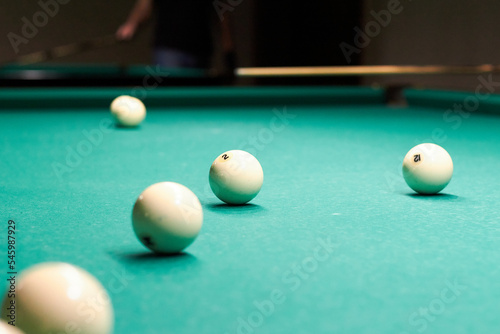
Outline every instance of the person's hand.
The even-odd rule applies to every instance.
[[[134,36],[136,29],[136,25],[135,25],[131,23],[126,23],[121,26],[118,29],[116,33],[116,38],[119,40],[130,40]]]

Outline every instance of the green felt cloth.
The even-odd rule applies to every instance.
[[[407,89],[404,93],[405,97],[410,105],[429,108],[439,108],[448,111],[444,116],[444,120],[452,118],[459,112],[462,117],[464,114],[480,112],[496,114],[500,114],[500,95],[496,90],[496,86],[483,86],[480,82],[489,82],[480,80],[478,84],[478,90],[474,92],[448,91],[421,89]]]
[[[135,65],[127,67],[126,72],[127,75],[133,77],[152,77],[153,79],[148,80],[153,80],[157,76],[162,76],[174,78],[198,78],[207,76],[209,73],[205,70],[200,69],[180,68],[163,68],[158,66],[148,65]]]
[[[133,88],[85,88],[51,89],[37,88],[20,89],[10,88],[0,90],[0,109],[60,109],[65,110],[72,109],[101,108],[109,105],[114,98],[120,95],[131,95],[142,99],[148,108],[195,107],[204,107],[212,106],[216,107],[227,106],[292,104],[315,105],[346,104],[380,104],[384,102],[384,90],[366,87],[318,87],[314,88],[302,87],[287,88],[283,87],[267,88],[230,87],[172,88],[152,88],[137,87]]]
[[[305,106],[278,103],[267,106],[195,106],[153,108],[138,129],[100,128],[110,118],[106,106],[84,112],[48,108],[42,112],[7,110],[0,114],[1,151],[0,180],[3,224],[14,218],[18,227],[18,270],[43,261],[66,261],[80,266],[94,274],[111,293],[116,315],[116,333],[239,333],[353,333],[496,333],[500,327],[500,231],[499,220],[500,118],[489,115],[472,115],[457,128],[443,121],[442,110],[341,105]],[[170,180],[184,184],[197,194],[204,208],[204,224],[199,237],[183,256],[154,257],[138,242],[132,230],[130,216],[135,198],[151,183]],[[262,191],[249,206],[235,207],[224,206],[208,189],[208,170],[213,160],[223,151],[239,148],[253,152],[263,165],[265,178]],[[453,179],[442,195],[430,197],[415,196],[400,176],[403,156],[415,144],[433,141],[446,148],[456,164]],[[66,164],[68,151],[84,149],[88,132],[103,134],[68,172],[57,177],[53,164]],[[276,109],[289,114],[286,124],[276,118]],[[257,311],[272,296],[280,302]],[[432,140],[435,129],[441,129],[440,140]],[[0,258],[6,259],[5,247],[0,247]],[[326,253],[318,249],[331,242]],[[1,91],[0,100],[5,102],[7,93]],[[418,313],[430,308],[427,318]],[[322,259],[315,266],[312,256]]]

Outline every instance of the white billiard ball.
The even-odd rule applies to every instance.
[[[137,98],[130,96],[124,95],[118,97],[114,99],[110,106],[110,110],[117,123],[122,126],[129,127],[133,127],[137,126],[145,119],[146,115],[146,110],[145,106],[142,101]]]
[[[22,334],[24,333],[15,326],[11,325],[6,322],[2,321],[0,321],[0,334]]]
[[[237,205],[245,204],[253,199],[260,192],[263,182],[263,170],[259,162],[254,156],[247,152],[240,150],[232,150],[224,153],[217,157],[211,166],[209,173],[209,181],[211,189],[218,198],[228,204]]]
[[[202,206],[194,193],[186,187],[180,184],[172,182],[162,182],[151,185],[142,192],[134,204],[132,215],[133,229],[138,239],[148,248],[157,253],[176,253],[180,252],[190,245],[197,237],[202,226],[203,218]]]
[[[451,180],[453,172],[453,163],[451,158],[447,151],[438,145],[429,143],[424,143],[414,147],[408,152],[403,161],[403,175],[406,182],[410,188],[421,194],[436,194],[445,188]]]
[[[67,263],[50,262],[36,265],[22,272],[17,283],[16,290],[14,298],[9,297],[7,293],[2,306],[2,317],[3,321],[9,321],[11,313],[8,308],[15,300],[15,316],[17,328],[28,334],[76,333],[85,334],[107,334],[112,333],[114,320],[113,310],[110,299],[106,291],[99,281],[83,269]]]

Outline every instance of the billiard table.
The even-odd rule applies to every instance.
[[[3,88],[0,92],[1,171],[3,242],[0,253],[5,287],[7,272],[22,270],[39,262],[60,261],[80,266],[97,277],[110,294],[115,313],[115,333],[498,333],[500,329],[500,116],[500,97],[495,95],[410,89],[405,92],[408,105],[386,105],[383,89],[368,87],[229,87],[137,88]],[[131,221],[132,206],[140,193],[151,184],[170,180],[189,187],[201,200],[205,220],[198,239],[180,255],[164,256],[151,253],[134,236]],[[243,149],[257,156],[264,170],[264,186],[255,199],[245,206],[227,206],[216,198],[209,189],[208,174],[211,163],[220,153],[232,149]],[[444,147],[453,158],[455,171],[450,184],[437,196],[416,195],[404,182],[400,166],[407,151],[421,142],[433,142]],[[137,128],[116,128],[107,109],[114,96],[130,93],[142,99],[148,108],[147,119]],[[15,268],[7,268],[7,222],[15,223]]]

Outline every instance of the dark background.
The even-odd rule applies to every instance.
[[[256,0],[255,20],[256,24],[256,58],[256,66],[313,66],[336,65],[348,65],[338,45],[344,41],[353,41],[355,33],[352,27],[362,24],[362,1],[358,0],[344,1],[329,1],[315,0],[300,4],[284,0],[265,1],[261,0]],[[353,63],[358,63],[358,57]]]
[[[341,41],[352,40],[354,36],[352,27],[360,24],[362,13],[361,1],[337,1],[313,0],[303,4],[282,0],[267,1],[259,0],[244,0],[232,10],[232,28],[240,66],[255,66],[342,65],[346,63],[338,46]],[[111,34],[124,22],[135,0],[109,1],[105,2],[92,0],[82,1],[72,0],[68,4],[60,5],[59,12],[43,27],[39,28],[39,33],[26,45],[20,45],[20,55],[80,40]],[[127,45],[117,46],[111,50],[101,50],[71,57],[60,61],[146,63],[150,61],[150,48],[152,29],[152,23],[144,25],[133,42]],[[11,32],[21,35],[22,18],[26,17],[31,21],[34,14],[42,9],[37,1],[24,0],[13,2],[3,0],[0,9],[1,35],[6,37],[0,42],[2,61],[15,56],[6,35]],[[218,25],[214,24],[214,35],[218,35]],[[218,21],[214,8],[214,21]],[[41,0],[45,3],[56,0]]]
[[[349,65],[339,46],[343,41],[352,41],[355,36],[353,27],[358,26],[362,23],[362,0],[340,1],[332,1],[316,0],[300,3],[296,3],[284,0],[267,1],[263,0],[255,0],[255,65],[261,67],[286,66],[316,66]],[[295,79],[294,83],[311,84],[354,84],[358,82],[358,78],[317,78],[307,78]],[[259,79],[257,83],[268,84],[287,84],[291,79]],[[355,56],[350,65],[358,65],[360,56]]]
[[[232,11],[232,22],[236,45],[238,66],[291,66],[348,65],[339,47],[340,42],[353,43],[354,27],[362,28],[373,19],[370,12],[387,9],[388,0],[341,1],[333,0],[311,0],[306,2],[251,0],[243,0]],[[497,64],[500,53],[498,42],[500,2],[496,0],[484,0],[477,2],[462,0],[404,0],[400,0],[403,12],[391,18],[391,23],[377,34],[351,64],[376,65],[388,64],[443,65],[470,65],[488,63]],[[119,25],[124,22],[135,0],[106,1],[94,0],[70,0],[68,4],[60,5],[59,12],[25,45],[21,45],[19,55],[87,39],[114,33]],[[151,59],[151,48],[152,24],[148,23],[142,27],[134,41],[61,59],[57,62],[116,63],[124,65],[138,63],[148,64]],[[21,19],[25,17],[31,20],[34,14],[41,9],[37,0],[0,0],[0,61],[4,62],[16,56],[7,38],[9,32],[20,34],[23,23]],[[392,77],[364,78],[363,83],[410,83],[414,85],[452,88],[475,89],[477,77],[413,77]],[[218,43],[213,63],[216,68],[222,67],[222,54]],[[327,82],[336,83],[335,79]]]

